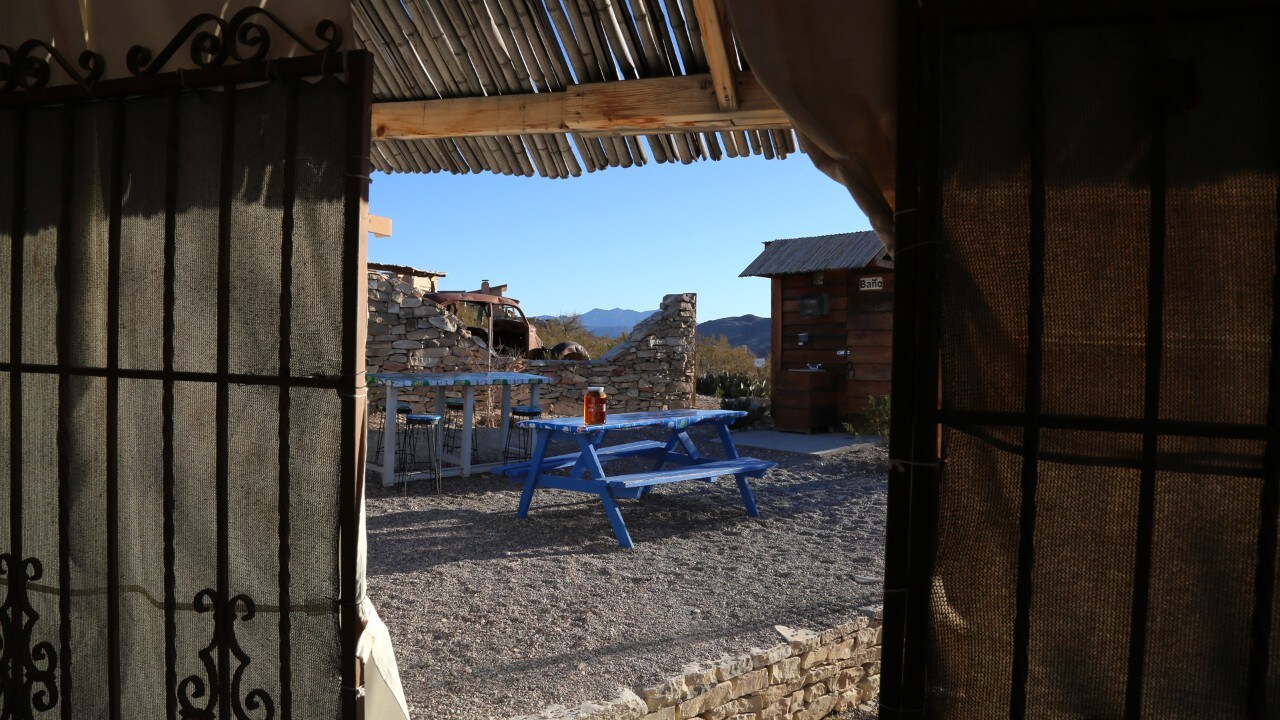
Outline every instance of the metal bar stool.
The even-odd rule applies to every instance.
[[[444,422],[443,452],[451,454],[459,452],[461,443],[461,433],[464,423],[464,401],[460,398],[447,398],[446,403]],[[479,461],[479,451],[478,434],[473,420],[471,447],[471,462],[476,465]]]
[[[436,437],[441,419],[441,415],[420,413],[406,415],[405,426],[398,438],[397,449],[397,480],[401,482],[407,494],[408,473],[422,470],[424,457],[419,453],[425,448],[425,467],[430,470],[435,481],[437,493],[441,492],[441,483],[440,460],[435,451]]]
[[[377,443],[373,453],[373,458],[375,463],[381,463],[383,456],[387,426],[385,410],[374,415],[371,415],[370,422],[371,429],[379,429]],[[411,405],[407,403],[397,403],[396,411],[397,415],[404,416],[409,414],[413,411]]]
[[[533,406],[513,406],[510,412],[510,425],[508,429],[505,446],[503,450],[503,463],[529,460],[531,456],[533,433],[533,429],[517,427],[516,422],[520,420],[539,418],[542,413],[540,408]]]

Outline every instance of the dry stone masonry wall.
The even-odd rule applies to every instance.
[[[433,370],[444,371],[491,370],[519,370],[518,361],[499,357],[490,358],[486,344],[482,339],[473,337],[461,320],[423,295],[430,291],[397,276],[371,270],[368,275],[368,318],[366,352],[366,368],[368,373]],[[415,411],[421,411],[434,401],[426,391],[415,390],[398,393],[398,399],[414,406]],[[380,407],[382,390],[374,387],[369,394],[375,406]]]
[[[777,626],[786,641],[766,649],[753,649],[748,653],[686,667],[683,673],[653,687],[624,691],[612,701],[584,704],[576,708],[551,707],[536,715],[526,716],[514,720],[817,720],[855,708],[873,712],[880,688],[881,613],[875,608],[854,620],[820,633]]]
[[[609,412],[622,412],[694,408],[695,395],[696,293],[666,295],[659,310],[636,325],[625,340],[612,348],[600,358],[588,361],[529,360],[525,371],[551,378],[553,383],[541,389],[542,406],[554,414],[577,415],[581,413],[581,400],[589,386],[603,386],[608,396]]]
[[[368,273],[368,330],[366,360],[367,372],[430,371],[517,371],[546,376],[553,382],[540,388],[540,405],[552,414],[579,415],[587,386],[605,386],[611,412],[693,408],[696,323],[696,294],[677,294],[665,296],[660,310],[635,326],[629,336],[597,361],[532,361],[490,354],[484,341],[471,335],[461,320],[423,295],[430,291],[392,274],[374,271]],[[423,391],[400,392],[398,398],[420,410],[431,405],[433,398]],[[531,401],[528,386],[513,387],[513,402],[524,403]],[[375,388],[370,395],[376,406],[381,398],[381,391]],[[487,403],[487,396],[478,396],[478,402]]]

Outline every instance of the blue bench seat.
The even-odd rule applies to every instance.
[[[768,470],[776,466],[775,462],[746,457],[741,458],[706,462],[687,466],[621,476],[609,477],[607,483],[611,489],[627,490],[689,480],[705,479],[710,480],[727,475],[740,475],[759,478]]]

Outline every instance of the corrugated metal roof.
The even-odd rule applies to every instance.
[[[739,277],[783,275],[826,270],[859,269],[865,267],[872,261],[885,255],[887,251],[886,247],[873,230],[849,233],[776,240],[765,243],[765,250],[741,273]]]

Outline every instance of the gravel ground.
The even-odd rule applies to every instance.
[[[777,461],[780,466],[753,484],[762,517],[747,517],[733,481],[661,485],[644,500],[619,503],[636,546],[631,552],[619,549],[598,500],[581,493],[539,491],[527,522],[515,518],[520,486],[493,476],[446,480],[443,495],[421,481],[404,492],[371,484],[368,503],[369,593],[391,632],[409,705],[415,718],[434,720],[500,718],[615,696],[617,688],[650,685],[679,672],[685,664],[779,642],[774,624],[821,629],[852,618],[859,607],[879,603],[881,586],[858,584],[853,576],[882,576],[886,488],[884,450],[865,446],[822,457],[752,450],[751,455]],[[707,452],[718,446],[713,436],[696,427],[692,437]],[[637,460],[611,464],[612,472],[640,470]]]

